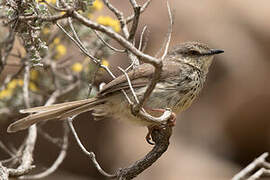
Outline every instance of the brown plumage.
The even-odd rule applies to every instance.
[[[203,86],[208,69],[211,64],[214,54],[222,53],[224,51],[209,49],[205,44],[194,42],[188,42],[180,45],[169,52],[164,61],[161,76],[155,88],[145,105],[145,108],[150,109],[170,108],[176,112],[180,112],[188,108]],[[82,100],[57,104],[49,106],[44,106],[26,109],[19,112],[24,113],[34,113],[13,123],[8,128],[8,132],[14,132],[25,129],[37,122],[54,119],[62,119],[88,111],[92,111],[94,116],[100,117],[106,115],[113,116],[122,120],[134,122],[138,124],[149,126],[154,123],[137,118],[131,114],[127,101],[121,91],[122,88],[128,93],[129,97],[133,100],[127,80],[125,75],[122,75],[105,85],[96,98]],[[148,64],[142,64],[135,69],[129,72],[128,75],[139,99],[142,97],[154,73],[154,67]]]

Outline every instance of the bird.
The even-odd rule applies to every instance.
[[[174,114],[180,114],[188,108],[199,94],[203,87],[210,67],[213,61],[214,55],[225,52],[223,50],[210,48],[206,44],[199,42],[184,42],[186,43],[181,43],[170,50],[162,61],[163,64],[160,78],[157,83],[151,94],[143,106],[144,109],[150,114],[154,116],[160,114],[160,110],[170,108]],[[130,122],[137,125],[151,127],[155,125],[155,122],[148,121],[132,114],[129,103],[124,95],[123,96],[122,90],[126,91],[127,95],[130,97],[131,101],[135,100],[132,94],[126,75],[123,74],[106,84],[99,92],[96,97],[80,100],[45,106],[36,107],[20,110],[21,113],[30,113],[30,115],[16,121],[9,125],[7,132],[14,132],[26,129],[32,125],[42,121],[46,121],[56,119],[65,119],[91,110],[92,115],[97,119],[107,116],[111,116],[117,119]],[[142,98],[154,74],[155,69],[151,64],[143,63],[127,73],[128,76],[136,95],[140,101]]]

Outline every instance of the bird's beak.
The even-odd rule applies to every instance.
[[[224,50],[216,49],[211,49],[210,53],[208,54],[211,55],[212,55],[224,53]]]

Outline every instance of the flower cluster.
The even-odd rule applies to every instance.
[[[100,24],[107,26],[112,27],[112,28],[115,32],[119,32],[120,30],[120,24],[118,20],[114,19],[109,16],[100,16],[97,18],[97,22]]]
[[[21,79],[14,79],[8,83],[6,87],[7,88],[5,88],[1,91],[0,92],[0,100],[6,100],[12,98],[12,96],[15,92],[17,88],[22,88],[22,87],[24,83],[25,82]],[[39,91],[38,90],[38,89],[34,82],[30,81],[29,84],[29,89],[33,92]]]

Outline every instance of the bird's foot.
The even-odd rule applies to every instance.
[[[155,145],[155,144],[152,139],[152,136],[151,135],[154,130],[160,130],[167,127],[174,127],[176,124],[176,114],[172,112],[171,117],[167,120],[166,124],[156,125],[148,126],[148,132],[145,138],[147,142],[151,145]],[[149,111],[158,112],[164,113],[167,110],[161,109],[152,109]]]

